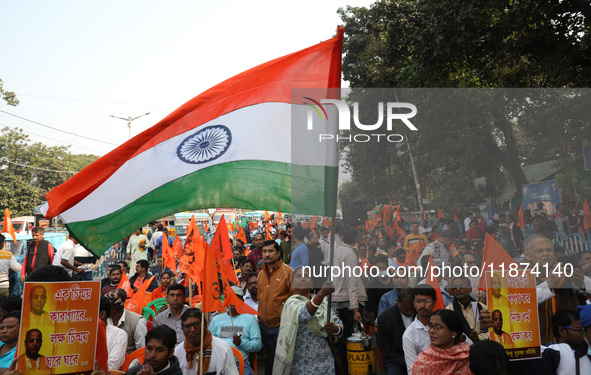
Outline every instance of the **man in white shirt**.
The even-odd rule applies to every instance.
[[[436,293],[434,288],[427,284],[423,284],[416,287],[413,291],[413,303],[417,314],[415,319],[407,328],[404,333],[402,338],[403,344],[404,357],[408,375],[412,375],[412,367],[419,353],[420,353],[431,345],[428,326],[432,312],[436,302]]]
[[[58,249],[54,256],[53,260],[52,265],[56,266],[60,266],[64,268],[72,276],[74,271],[77,274],[81,274],[85,272],[84,269],[75,267],[82,264],[74,260],[75,254],[75,249],[78,242],[73,237],[69,237]]]
[[[466,234],[469,229],[470,229],[470,224],[473,218],[473,213],[471,212],[469,212],[467,217],[464,220],[464,230]]]
[[[110,324],[108,324],[108,320],[111,310],[111,302],[106,296],[102,296],[100,300],[99,311],[99,317],[106,326],[107,347],[108,353],[108,370],[120,370],[125,360],[125,354],[128,342],[128,337],[126,332],[121,329]]]
[[[142,316],[133,312],[124,309],[124,304],[127,297],[127,294],[124,289],[117,289],[117,290],[110,292],[106,295],[111,300],[111,312],[107,321],[108,323],[124,330],[128,336],[128,341],[126,353],[129,354],[138,349],[145,347],[145,337],[147,333],[147,320]]]
[[[209,330],[207,322],[203,322],[204,336],[203,341],[204,351],[203,366],[207,371],[198,371],[200,364],[199,356],[200,351],[198,349],[201,345],[202,314],[200,310],[195,308],[190,308],[183,313],[181,317],[182,326],[185,337],[185,341],[177,345],[173,354],[179,359],[179,364],[182,371],[183,375],[195,375],[208,372],[212,372],[218,375],[238,375],[239,373],[234,359],[233,352],[228,343],[221,339],[213,336]]]

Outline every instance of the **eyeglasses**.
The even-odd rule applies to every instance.
[[[438,323],[430,323],[426,325],[429,330],[433,329],[437,331],[440,331],[447,327],[445,327],[442,325]]]
[[[190,324],[185,324],[183,325],[183,329],[185,329],[189,330],[193,329],[197,330],[200,329],[201,323],[202,322],[198,322]]]
[[[573,330],[579,331],[580,333],[584,333],[584,328],[582,327],[574,327],[566,326],[562,326],[563,328]]]

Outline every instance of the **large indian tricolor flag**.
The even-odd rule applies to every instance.
[[[110,246],[152,220],[174,213],[194,209],[220,207],[251,209],[329,216],[334,216],[336,209],[336,190],[338,175],[338,160],[335,144],[319,143],[317,133],[322,131],[322,124],[309,131],[303,119],[310,119],[310,100],[293,95],[294,89],[325,90],[313,100],[330,97],[331,88],[340,88],[342,46],[344,29],[339,28],[336,37],[303,50],[273,60],[239,74],[211,88],[186,103],[152,127],[118,147],[48,193],[42,212],[49,218],[59,216],[79,242],[98,257]]]

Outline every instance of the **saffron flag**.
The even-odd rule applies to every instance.
[[[224,215],[222,215],[215,232],[214,237],[211,243],[211,248],[218,253],[219,260],[217,261],[222,263],[222,268],[230,281],[235,284],[239,284],[231,262],[233,258],[232,249],[228,234],[227,226]]]
[[[503,263],[504,269],[507,270],[512,263],[516,263],[514,260],[498,242],[491,236],[487,233],[485,238],[482,261],[481,267],[486,267],[487,270],[500,270]],[[486,290],[486,283],[485,272],[483,272],[479,280],[478,289],[482,290]]]
[[[520,206],[520,208],[518,212],[516,225],[522,229],[525,227],[525,224],[523,216],[523,206]]]
[[[290,152],[292,144],[292,118],[297,119],[296,127],[301,126],[301,136],[307,139],[323,132],[320,125],[306,129],[306,120],[311,107],[302,96],[292,98],[292,89],[314,90],[317,100],[323,98],[340,99],[342,48],[344,29],[340,26],[336,36],[313,46],[267,62],[228,79],[190,100],[155,125],[118,147],[48,193],[41,211],[46,218],[59,216],[83,246],[97,256],[101,256],[105,249],[146,223],[175,212],[212,207],[236,207],[317,215],[336,216],[336,190],[338,178],[338,145],[315,144],[304,153]],[[145,181],[145,170],[149,167],[160,171],[155,177]],[[333,125],[338,117],[335,106],[328,106],[331,113],[330,120]],[[244,147],[264,138],[268,147]],[[327,147],[333,147],[335,152],[328,152]],[[143,181],[139,185],[128,181]]]
[[[584,204],[584,230],[586,231],[590,229],[591,229],[591,210],[587,199],[585,199]]]
[[[133,291],[131,287],[131,285],[126,273],[122,271],[122,275],[120,281],[117,288],[120,289],[124,289],[127,294],[128,297],[131,297],[133,295]]]
[[[201,238],[193,215],[191,218],[188,228],[184,246],[179,263],[179,270],[183,272],[194,280],[198,280],[203,266],[204,251],[202,239]]]
[[[172,251],[175,257],[180,259],[182,255],[182,244],[179,236],[177,235],[174,240],[173,242]]]
[[[163,266],[166,267],[170,268],[176,274],[177,269],[176,266],[176,261],[172,249],[169,244],[168,239],[168,237],[165,232],[163,235],[162,242],[162,248]]]
[[[239,229],[237,234],[236,234],[235,238],[241,240],[245,246],[247,242],[247,241],[245,233],[242,227],[240,226],[238,226]]]
[[[205,252],[202,273],[202,312],[210,312],[221,311],[223,308],[221,299],[222,295],[222,286],[219,281],[218,268],[216,264],[219,259],[218,252],[209,247],[207,247],[204,252]]]
[[[437,211],[437,217],[441,219],[443,219],[444,218],[441,210],[438,208]]]
[[[4,222],[3,226],[4,232],[6,232],[10,234],[15,244],[17,243],[14,227],[13,227],[9,210],[6,207],[5,211]]]
[[[429,259],[428,266],[428,272],[426,278],[426,284],[431,285],[435,289],[436,295],[436,302],[433,311],[434,311],[446,308],[445,303],[442,296],[441,289],[439,282],[437,277],[433,275],[433,259],[432,254]]]
[[[138,290],[130,297],[128,299],[125,303],[125,309],[136,313],[142,315],[142,308],[149,302],[150,296],[147,295],[147,289],[151,283],[155,276],[154,274],[149,280],[144,281]]]

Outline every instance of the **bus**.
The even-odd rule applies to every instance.
[[[178,213],[174,215],[174,219],[175,223],[174,226],[176,233],[180,238],[183,243],[186,236],[187,227],[189,224],[192,216],[194,216],[196,223],[202,236],[204,232],[204,224],[210,224],[211,218],[209,214],[205,213],[189,213],[185,212],[183,213]]]
[[[234,221],[237,220],[238,216],[235,210],[233,209],[216,209],[216,210],[213,215],[212,222],[214,226],[217,226],[222,216],[222,214],[225,218],[226,223],[229,223]]]

